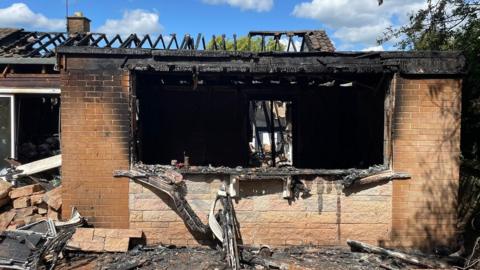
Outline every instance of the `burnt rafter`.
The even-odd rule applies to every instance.
[[[55,32],[30,32],[19,29],[0,29],[0,58],[53,58],[57,54],[117,55],[124,59],[120,65],[135,70],[149,70],[170,72],[191,73],[194,69],[196,73],[265,74],[295,74],[354,73],[387,73],[398,72],[406,74],[441,75],[463,74],[465,70],[465,58],[460,52],[336,52],[325,31],[253,31],[248,33],[247,40],[237,38],[237,36],[215,35],[208,37],[202,34],[192,36],[188,34],[181,36],[175,34],[163,35],[117,35],[111,36],[101,33],[79,33],[71,34]]]
[[[78,47],[136,49],[167,50],[174,51],[186,50],[201,51],[258,51],[262,52],[271,51],[281,51],[283,45],[287,52],[303,52],[312,51],[333,52],[334,48],[325,32],[309,30],[303,31],[253,31],[247,34],[248,46],[239,46],[239,40],[236,34],[229,38],[225,34],[209,37],[199,33],[194,39],[189,33],[182,37],[175,34],[165,35],[145,35],[141,36],[136,34],[110,36],[103,33],[80,33],[72,34],[57,32],[30,32],[19,29],[2,29],[9,30],[9,35],[0,36],[0,57],[38,57],[42,58],[53,57],[58,47]],[[260,46],[253,47],[253,38],[257,43],[260,39]]]

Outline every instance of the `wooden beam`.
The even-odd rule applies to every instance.
[[[351,240],[347,240],[347,244],[354,250],[386,256],[401,260],[410,264],[428,268],[447,269],[451,269],[451,266],[437,259],[435,260],[431,260],[427,258],[423,257],[415,256],[396,251],[382,248],[357,241]]]

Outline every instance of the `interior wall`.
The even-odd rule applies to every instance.
[[[312,85],[296,86],[241,86],[225,85],[221,86],[201,85],[194,90],[192,85],[179,85],[170,76],[170,86],[164,76],[153,74],[137,74],[138,121],[137,140],[138,160],[148,164],[170,164],[173,159],[183,163],[184,155],[188,156],[191,165],[240,167],[247,167],[249,158],[249,140],[252,132],[249,119],[248,106],[250,100],[283,100],[292,102],[293,150],[293,166],[300,168],[322,168],[331,169],[364,168],[383,163],[384,123],[384,107],[385,91],[388,83],[383,83],[380,76],[365,76],[361,78],[349,77],[352,82],[362,81],[349,87]]]
[[[296,107],[298,111],[294,122],[296,129],[294,140],[295,149],[294,166],[302,168],[324,168],[328,169],[349,168],[366,168],[370,166],[383,163],[384,112],[384,103],[385,93],[384,89],[377,91],[355,87],[323,87],[319,89],[309,88],[301,94]]]
[[[139,102],[139,131],[138,135],[141,146],[139,154],[143,162],[150,164],[170,164],[172,159],[182,163],[185,155],[189,157],[190,164],[199,165],[227,166],[231,167],[242,166],[248,161],[248,144],[246,140],[245,120],[241,115],[243,108],[238,102],[237,92],[233,89],[215,89],[200,87],[194,91],[182,87],[153,85],[147,88],[145,87],[137,87]]]

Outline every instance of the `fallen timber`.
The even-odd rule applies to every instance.
[[[185,184],[183,181],[183,175],[172,170],[165,169],[163,173],[159,172],[154,175],[139,170],[119,171],[114,172],[114,177],[127,177],[133,180],[154,188],[163,192],[169,196],[173,200],[175,208],[177,212],[188,226],[191,229],[200,233],[205,234],[210,233],[210,228],[202,222],[198,216],[192,209],[184,197],[184,188]]]
[[[269,268],[275,263],[255,256],[249,260],[242,259],[242,257],[252,257],[241,254],[246,250],[239,250],[237,243],[237,232],[234,208],[231,198],[238,195],[234,184],[238,184],[237,180],[250,180],[279,179],[284,181],[284,198],[289,199],[298,198],[300,193],[306,194],[310,192],[296,176],[302,175],[303,171],[293,168],[282,168],[258,169],[200,167],[203,174],[211,172],[215,174],[230,174],[230,183],[220,188],[210,210],[208,217],[208,224],[204,224],[185,199],[186,187],[182,173],[189,174],[194,174],[198,167],[191,170],[179,169],[173,166],[137,164],[132,170],[119,170],[114,172],[114,177],[127,177],[142,184],[160,191],[168,195],[172,200],[176,211],[183,220],[189,229],[219,240],[229,266],[233,269],[240,269],[240,262],[254,264],[259,264]],[[345,188],[369,185],[397,179],[406,179],[411,177],[405,173],[396,173],[387,169],[383,166],[377,166],[362,170],[354,169],[342,170],[341,182]],[[222,209],[216,213],[215,207],[218,200],[222,205]]]
[[[403,180],[411,178],[410,174],[403,172],[396,172],[384,165],[376,165],[366,169],[358,169],[354,168],[348,169],[302,169],[289,166],[283,167],[246,168],[240,167],[235,168],[223,167],[199,166],[191,166],[187,168],[176,168],[175,166],[163,165],[154,165],[136,164],[134,169],[143,171],[151,175],[160,174],[164,171],[172,171],[183,175],[186,174],[226,175],[231,175],[240,180],[254,181],[258,180],[285,179],[289,177],[296,178],[303,176],[331,176],[338,177],[338,179],[345,188],[376,184],[380,184],[386,182],[394,180]]]
[[[352,240],[347,240],[347,244],[355,251],[361,251],[363,252],[377,254],[394,258],[405,262],[410,264],[415,265],[422,267],[434,269],[443,269],[452,268],[448,264],[438,260],[432,260],[428,258],[417,256],[411,255],[397,251],[387,249],[375,246],[361,242]]]
[[[185,198],[186,188],[182,173],[189,174],[194,174],[200,172],[203,174],[230,174],[236,180],[248,180],[279,179],[285,181],[284,190],[284,198],[289,199],[298,198],[299,193],[308,193],[309,191],[302,182],[295,178],[292,182],[292,177],[306,174],[335,175],[342,177],[341,182],[345,188],[364,186],[390,181],[396,179],[409,179],[410,175],[406,173],[400,173],[394,172],[388,169],[384,165],[374,166],[368,169],[328,170],[313,170],[299,169],[291,167],[273,168],[254,168],[198,167],[194,166],[190,169],[178,169],[174,166],[160,165],[151,165],[137,164],[132,170],[118,170],[114,172],[114,177],[127,177],[135,181],[160,191],[167,195],[172,199],[176,211],[191,230],[207,235],[212,233],[212,226],[218,231],[221,229],[213,224],[205,225],[193,210]],[[219,191],[220,196],[236,196],[235,191],[230,186],[229,192]],[[223,241],[222,236],[214,230],[213,232],[217,239]],[[210,223],[216,222],[211,211],[209,219]],[[212,207],[214,210],[216,201],[220,198],[217,197]]]
[[[192,209],[184,197],[185,193],[185,185],[182,175],[174,171],[167,169],[161,169],[153,175],[139,169],[127,171],[114,171],[114,177],[128,177],[133,180],[154,188],[165,193],[173,200],[175,208],[177,212],[191,230],[207,235],[214,236],[222,243],[222,247],[229,265],[233,270],[240,269],[240,259],[237,242],[237,233],[236,222],[231,198],[224,188],[220,189],[210,211],[208,225],[203,224],[199,217]],[[219,224],[215,215],[215,205],[218,200],[222,202],[223,208],[218,215],[221,225]]]

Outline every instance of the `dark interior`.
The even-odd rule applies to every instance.
[[[58,95],[33,95],[16,95],[16,105],[17,155],[20,162],[25,163],[48,157],[59,153],[59,117],[60,99]]]
[[[389,81],[377,75],[357,77],[353,76],[342,78],[332,85],[322,86],[318,83],[292,84],[263,84],[235,85],[226,80],[218,81],[206,80],[204,84],[194,87],[191,82],[191,76],[185,78],[153,73],[138,73],[137,77],[136,93],[138,101],[138,120],[136,124],[136,141],[135,154],[137,160],[149,164],[170,164],[173,159],[183,163],[184,155],[188,156],[190,165],[207,166],[249,167],[249,143],[251,132],[248,109],[250,100],[287,100],[292,102],[293,150],[293,165],[298,168],[332,169],[363,168],[383,163],[384,125],[384,98]],[[339,82],[353,82],[353,86],[341,86]]]

